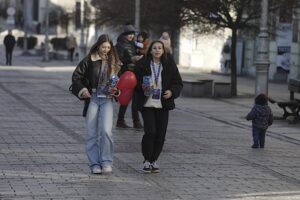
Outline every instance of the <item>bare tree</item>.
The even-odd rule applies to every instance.
[[[236,52],[237,36],[242,31],[249,33],[250,30],[255,34],[258,32],[259,20],[261,13],[261,0],[150,0],[141,0],[141,28],[145,30],[151,30],[160,33],[167,29],[172,35],[173,40],[178,34],[180,27],[187,26],[193,27],[194,31],[200,34],[215,33],[219,30],[226,29],[231,29],[232,38],[231,53],[231,92],[232,96],[237,96],[237,77]],[[130,0],[92,0],[92,5],[96,7],[97,13],[96,21],[98,25],[107,24],[107,23],[120,25],[124,24],[124,21],[130,22],[134,22],[134,1]],[[269,13],[275,13],[280,10],[290,10],[299,6],[299,0],[269,0]],[[175,38],[174,42],[177,43]]]
[[[95,7],[96,9],[96,15],[95,22],[97,26],[100,26],[105,24],[116,25],[120,25],[124,24],[124,21],[129,22],[133,22],[134,20],[134,1],[130,0],[102,0],[100,1],[96,0],[92,0],[91,5]]]
[[[171,35],[173,41],[173,45],[177,45],[177,41],[179,30],[181,26],[181,12],[184,4],[184,0],[140,0],[140,26],[141,30],[142,30],[154,33],[154,38],[157,38],[164,31],[168,31]],[[95,21],[97,26],[105,24],[114,25],[123,25],[128,22],[133,24],[135,15],[135,1],[131,0],[92,0],[92,4],[96,9],[96,17]]]
[[[183,10],[182,24],[194,25],[199,33],[212,33],[225,28],[231,29],[232,38],[231,53],[231,94],[235,97],[237,94],[237,77],[236,54],[236,50],[237,38],[239,31],[245,30],[255,32],[257,33],[259,25],[259,20],[261,13],[261,0],[186,0],[185,8]],[[269,14],[275,13],[280,10],[292,10],[300,5],[298,0],[270,0],[269,7]]]
[[[226,28],[231,29],[232,38],[231,45],[231,94],[235,97],[237,94],[237,82],[236,51],[236,47],[238,30],[247,29],[257,29],[257,24],[255,20],[259,17],[260,13],[260,7],[258,1],[246,0],[214,0],[210,1],[206,0],[188,0],[185,7],[183,20],[185,21],[185,24],[197,25],[198,29],[196,31],[203,33],[211,33],[217,30],[224,29]]]

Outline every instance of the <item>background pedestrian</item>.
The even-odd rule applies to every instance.
[[[119,57],[122,63],[121,69],[121,73],[125,72],[125,71],[129,70],[134,72],[135,70],[135,63],[143,56],[141,55],[137,55],[134,40],[135,32],[135,28],[130,24],[126,24],[128,25],[125,25],[123,33],[118,37],[116,47]],[[133,123],[133,127],[139,129],[143,128],[139,115],[137,108],[136,101],[136,96],[137,95],[133,94],[131,105],[132,117]],[[127,109],[127,105],[120,105],[118,116],[118,118],[116,126],[120,128],[128,128],[131,127],[127,125],[125,121],[125,114]]]
[[[68,55],[71,62],[73,62],[74,52],[77,47],[76,37],[75,39],[74,35],[71,34],[67,39],[67,43],[66,44],[68,52],[69,55]]]
[[[222,69],[220,69],[226,73],[229,73],[231,69],[231,36],[229,36],[226,40],[226,41],[223,46],[222,50],[222,54],[221,61]]]
[[[171,45],[171,40],[168,32],[163,32],[160,38],[158,39],[164,43],[164,45],[166,53],[172,54],[173,53]]]
[[[14,47],[16,43],[16,40],[12,33],[12,30],[8,30],[8,33],[4,38],[3,42],[5,46],[6,56],[6,65],[12,65],[12,56]]]

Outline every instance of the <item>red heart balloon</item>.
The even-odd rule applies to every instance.
[[[126,71],[121,75],[117,85],[116,87],[120,89],[121,93],[117,98],[119,103],[122,105],[128,105],[132,98],[135,87],[137,83],[137,81],[136,77],[134,73],[130,71]]]

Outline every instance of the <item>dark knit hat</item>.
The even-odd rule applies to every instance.
[[[123,35],[135,34],[135,29],[133,25],[129,24],[124,26]]]

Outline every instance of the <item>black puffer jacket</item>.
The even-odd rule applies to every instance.
[[[161,104],[162,102],[163,109],[170,110],[171,110],[175,108],[175,101],[174,101],[180,94],[183,87],[182,79],[179,72],[176,64],[174,60],[171,55],[168,55],[166,61],[161,63],[163,67],[162,72],[162,86],[161,97],[162,97],[165,91],[167,90],[171,90],[172,94],[171,98],[167,99],[161,98]],[[138,82],[136,88],[138,109],[141,111],[146,101],[146,97],[142,89],[143,77],[143,76],[147,76],[151,75],[150,60],[146,58],[142,58],[141,60],[137,62],[136,70],[136,74]]]
[[[248,114],[246,118],[248,119],[246,120],[252,120],[252,122],[253,126],[259,128],[263,129],[267,129],[268,127],[268,126],[272,125],[273,121],[273,115],[271,110],[269,106],[267,105],[261,105],[255,104],[254,106]]]
[[[129,70],[134,70],[134,63],[132,59],[132,57],[137,55],[136,53],[136,49],[133,41],[129,41],[126,37],[127,36],[122,34],[118,37],[117,41],[116,48],[119,58],[123,64],[122,68],[122,72],[126,71],[129,67],[131,69]]]

